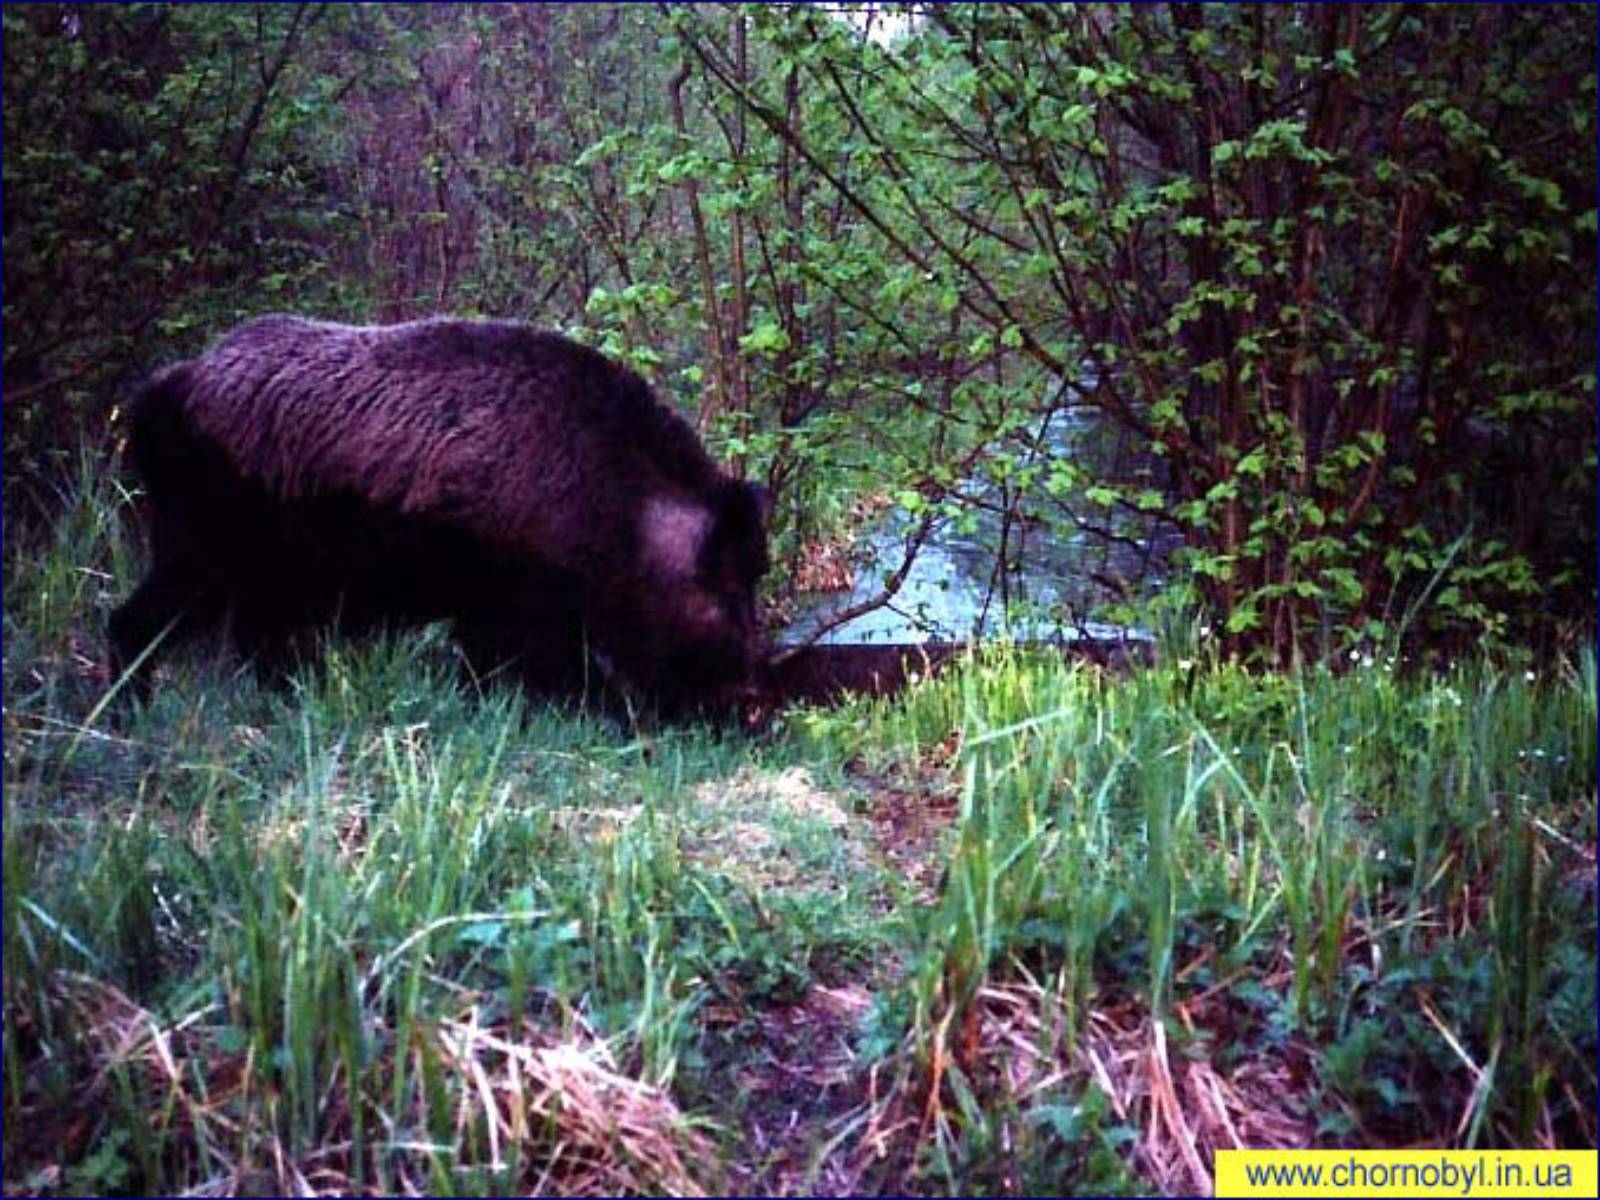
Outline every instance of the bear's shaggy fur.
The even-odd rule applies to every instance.
[[[754,590],[768,566],[763,496],[716,466],[686,423],[658,402],[640,376],[563,337],[514,323],[439,318],[389,327],[356,327],[271,315],[240,326],[202,357],[158,371],[135,400],[131,413],[131,453],[150,495],[152,566],[146,579],[110,620],[115,660],[129,665],[164,631],[177,636],[223,620],[240,650],[272,661],[306,628],[332,621],[345,630],[449,618],[475,671],[509,666],[536,691],[577,687],[593,664],[660,698],[694,699],[748,678],[758,643]]]

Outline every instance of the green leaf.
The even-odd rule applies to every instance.
[[[1226,622],[1226,628],[1231,633],[1242,633],[1261,626],[1262,619],[1260,614],[1252,603],[1246,602],[1235,608],[1229,615]]]
[[[787,333],[775,322],[768,321],[761,324],[739,339],[739,348],[750,353],[775,353],[788,348],[791,343]]]
[[[1257,447],[1238,462],[1235,467],[1235,475],[1260,478],[1264,476],[1267,462],[1265,447]]]
[[[502,921],[483,921],[469,924],[460,929],[457,935],[457,940],[470,945],[489,946],[498,946],[504,942],[506,934],[506,924]]]

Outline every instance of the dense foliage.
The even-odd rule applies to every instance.
[[[138,375],[253,312],[287,307],[345,319],[400,319],[441,310],[511,316],[574,329],[636,362],[698,414],[703,429],[780,490],[783,552],[843,521],[850,498],[869,493],[903,510],[913,551],[933,519],[995,509],[1009,537],[1182,543],[1166,600],[1201,611],[1231,648],[1279,660],[1403,632],[1541,641],[1591,617],[1595,578],[1595,55],[1591,6],[879,6],[831,11],[811,7],[181,6],[137,5],[12,8],[5,20],[5,459],[8,499],[84,429],[116,434],[119,408]],[[1101,577],[1108,600],[1150,581]]]

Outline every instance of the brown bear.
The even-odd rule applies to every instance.
[[[244,654],[275,662],[300,632],[329,622],[346,631],[448,618],[475,672],[508,668],[536,692],[567,691],[594,675],[629,684],[669,706],[735,692],[751,676],[760,643],[755,590],[768,565],[765,493],[717,467],[687,423],[657,400],[639,375],[562,336],[511,322],[438,318],[385,327],[356,327],[275,314],[243,324],[201,357],[159,370],[131,405],[130,450],[149,494],[152,561],[148,576],[110,619],[113,661],[145,691],[152,643],[220,622]]]

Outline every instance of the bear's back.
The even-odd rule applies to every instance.
[[[611,437],[653,426],[670,414],[639,375],[595,350],[560,334],[513,321],[434,317],[392,325],[362,326],[270,313],[237,326],[202,359],[235,383],[247,376],[335,375],[395,395],[407,395],[421,380],[448,381],[452,392],[463,391],[488,405],[513,407],[536,403],[546,408],[573,409],[560,417],[577,420]]]
[[[644,497],[662,495],[702,504],[721,492],[726,478],[685,420],[661,403],[639,374],[568,338],[515,322],[436,317],[392,326],[356,326],[275,313],[246,322],[185,368],[184,404],[193,426],[224,448],[242,475],[284,498],[334,492],[356,494],[377,505],[410,511],[472,510],[479,525],[562,546],[631,536]]]

